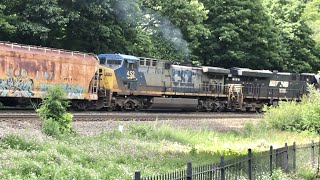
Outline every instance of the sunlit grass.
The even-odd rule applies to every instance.
[[[128,127],[121,133],[117,130],[103,133],[93,136],[84,136],[76,135],[58,140],[47,137],[39,140],[35,137],[10,135],[0,140],[0,179],[110,179],[131,179],[135,170],[141,170],[142,175],[148,175],[167,172],[177,169],[185,168],[186,163],[190,160],[196,165],[218,162],[220,155],[225,155],[227,159],[247,153],[247,149],[251,148],[255,151],[261,151],[268,150],[270,145],[277,147],[283,146],[285,142],[292,144],[294,140],[299,144],[304,143],[308,143],[313,139],[317,140],[317,136],[312,134],[302,134],[267,130],[263,124],[258,127],[251,124],[247,124],[243,131],[217,132],[206,130],[199,130],[181,129],[173,127],[161,125],[155,123],[150,125],[132,125]]]

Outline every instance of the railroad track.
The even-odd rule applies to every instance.
[[[179,120],[179,119],[183,120],[190,119],[229,119],[259,118],[263,116],[262,114],[250,113],[192,113],[154,113],[146,112],[136,113],[108,112],[104,112],[96,113],[89,112],[85,113],[72,113],[74,116],[74,121],[102,121],[113,120],[124,121],[139,120],[143,121],[162,120],[170,120],[175,119]],[[7,119],[5,120],[14,119],[19,119],[23,120],[32,119],[39,119],[38,115],[35,113],[16,113],[10,112],[12,113],[0,113],[0,119]]]

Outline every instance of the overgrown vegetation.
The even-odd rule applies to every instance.
[[[261,151],[268,150],[270,145],[274,145],[274,148],[282,147],[286,141],[290,145],[294,140],[298,144],[305,143],[309,143],[311,139],[315,139],[315,135],[294,133],[288,132],[282,132],[275,130],[270,131],[264,128],[258,129],[248,123],[243,131],[217,132],[206,130],[196,130],[180,129],[175,127],[171,127],[157,123],[149,125],[135,125],[125,126],[122,133],[116,130],[92,136],[86,136],[72,135],[57,139],[46,136],[42,137],[36,137],[26,134],[22,136],[10,135],[0,139],[0,179],[132,179],[135,170],[141,170],[143,176],[169,172],[175,169],[184,169],[187,161],[191,160],[194,165],[205,164],[218,162],[221,154],[225,155],[227,159],[240,155],[246,154],[248,148],[252,148],[256,151]]]
[[[270,174],[268,173],[260,177],[259,180],[303,180],[311,180],[315,178],[315,176],[316,172],[311,169],[307,169],[299,170],[299,171],[295,173],[297,174],[289,173],[288,174],[284,172],[280,169],[278,169],[273,172],[272,176],[268,175]]]
[[[270,127],[275,128],[281,130],[286,130],[290,131],[303,132],[303,131],[316,133],[320,134],[320,95],[319,91],[310,85],[308,88],[309,94],[303,97],[299,103],[290,101],[286,102],[280,102],[278,107],[274,108],[275,107],[269,107],[265,109],[266,112],[264,117],[267,123]]]
[[[73,117],[69,112],[68,114],[66,110],[69,105],[69,104],[68,100],[64,97],[64,91],[59,87],[55,86],[55,87],[49,89],[46,96],[43,100],[40,107],[37,111],[42,121],[42,131],[46,134],[55,137],[59,137],[62,135],[68,134],[72,132],[72,126],[71,122]]]

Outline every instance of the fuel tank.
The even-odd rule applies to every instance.
[[[84,99],[97,100],[97,94],[94,89],[95,83],[94,78],[98,68],[98,61],[95,55],[91,55],[86,53],[76,52],[50,48],[25,45],[5,42],[0,42],[0,97],[18,97],[41,98],[48,89],[53,86],[60,86],[65,92],[67,99]]]
[[[198,99],[186,98],[164,98],[156,97],[152,99],[152,104],[151,109],[192,109],[190,110],[195,109],[198,105]]]

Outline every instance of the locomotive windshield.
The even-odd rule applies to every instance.
[[[120,67],[122,64],[122,59],[116,59],[105,57],[99,57],[100,63],[102,65],[106,67],[114,69]]]
[[[123,66],[123,67],[132,68],[137,68],[137,63],[139,59],[133,56],[120,54],[100,54],[99,56],[98,54],[99,61],[100,59],[100,64],[108,68],[114,69],[114,70],[119,68]]]
[[[111,69],[115,69],[121,66],[122,64],[122,59],[119,59],[107,58],[105,66],[111,68]]]
[[[107,64],[110,65],[121,65],[122,61],[121,59],[107,59]]]

